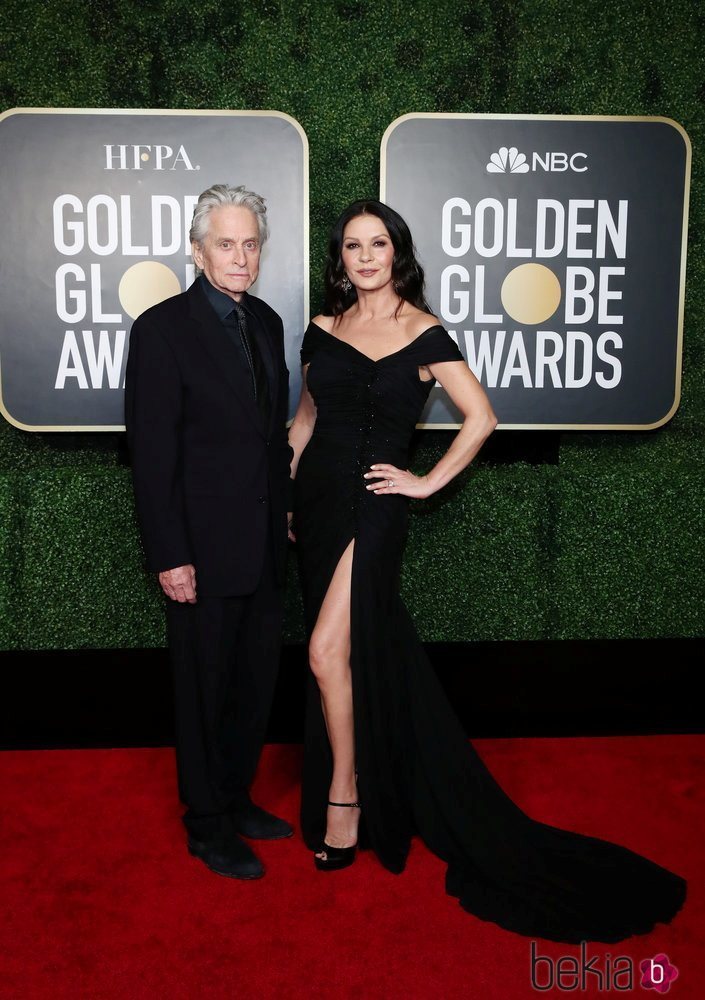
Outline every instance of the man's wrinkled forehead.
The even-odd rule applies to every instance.
[[[214,241],[222,241],[241,242],[254,240],[259,243],[259,229],[256,216],[252,211],[243,206],[222,206],[212,210],[209,216],[208,236]]]

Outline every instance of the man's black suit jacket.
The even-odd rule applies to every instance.
[[[133,323],[126,374],[126,422],[138,516],[148,569],[156,572],[192,563],[195,567],[198,596],[225,596],[250,594],[256,587],[263,567],[267,529],[271,527],[278,581],[282,584],[285,575],[287,498],[291,452],[286,433],[288,381],[281,319],[264,301],[245,294],[243,304],[259,319],[258,339],[269,382],[272,415],[267,428],[253,396],[251,376],[243,358],[200,287],[201,277],[190,289],[147,310]]]

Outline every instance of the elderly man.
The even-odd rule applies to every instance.
[[[243,188],[217,184],[199,196],[190,233],[194,261],[201,272],[189,290],[146,311],[133,323],[126,377],[126,420],[138,517],[149,570],[156,572],[167,599],[167,621],[175,690],[177,770],[189,851],[219,875],[247,879],[262,877],[264,868],[250,846],[240,838],[277,839],[292,835],[292,826],[251,802],[249,790],[263,744],[278,668],[286,552],[290,452],[285,427],[288,384],[281,319],[267,304],[247,292],[258,276],[261,250],[269,232],[263,198]]]

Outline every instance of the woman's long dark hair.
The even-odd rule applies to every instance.
[[[425,312],[431,312],[425,298],[424,287],[424,272],[416,258],[414,245],[409,228],[401,216],[382,202],[370,198],[353,202],[345,209],[336,222],[330,235],[325,273],[325,298],[324,313],[338,317],[357,301],[357,294],[354,285],[347,289],[344,285],[345,274],[342,262],[343,234],[350,220],[362,215],[371,215],[380,219],[389,233],[394,249],[392,276],[395,290],[402,301],[396,311],[397,313],[405,300]]]

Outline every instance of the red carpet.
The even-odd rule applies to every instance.
[[[443,864],[415,842],[406,872],[396,877],[383,870],[368,851],[349,870],[332,874],[316,872],[300,838],[257,846],[268,872],[264,880],[248,883],[219,878],[186,854],[176,801],[173,750],[131,750],[7,752],[0,754],[2,902],[0,956],[0,997],[27,1000],[286,1000],[349,998],[407,1000],[508,1000],[565,994],[556,987],[539,993],[531,985],[530,941],[468,916],[443,890]],[[623,954],[634,960],[634,988],[614,995],[656,997],[663,994],[640,988],[639,961],[665,952],[680,972],[667,996],[680,1000],[705,997],[703,870],[704,866],[705,792],[702,779],[705,736],[660,737],[480,740],[475,744],[507,791],[536,819],[620,842],[685,876],[690,882],[690,898],[673,925],[617,945],[587,945],[587,956],[603,974],[602,993],[595,975],[586,976],[591,988],[571,990],[579,996],[606,996],[610,963]],[[266,750],[255,791],[255,799],[294,822],[297,817],[299,748],[273,745]],[[538,941],[540,955],[578,957],[577,947]],[[538,973],[545,984],[546,962]]]

